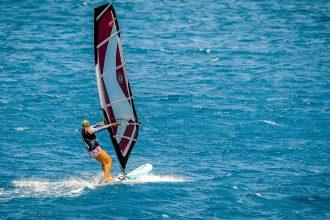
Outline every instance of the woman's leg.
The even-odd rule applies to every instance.
[[[112,164],[112,160],[110,156],[103,150],[101,150],[96,158],[96,160],[100,162],[102,164],[102,168],[104,172],[104,181],[106,182],[113,181],[114,178],[113,177],[110,172]]]

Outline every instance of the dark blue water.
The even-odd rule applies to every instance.
[[[128,163],[128,171],[148,161],[154,165],[154,173],[147,178],[125,184],[99,186],[98,182],[102,174],[99,164],[91,159],[85,151],[79,132],[81,120],[87,118],[94,122],[102,120],[95,79],[93,45],[93,7],[105,2],[51,1],[1,1],[0,8],[0,218],[7,218],[137,218],[142,219],[179,218],[238,219],[245,218],[330,219],[330,131],[329,43],[330,39],[330,5],[328,1],[210,1],[114,1],[122,31],[123,49],[138,115],[143,124],[137,144]],[[99,135],[100,143],[114,157],[113,174],[119,173],[119,166],[106,132]]]

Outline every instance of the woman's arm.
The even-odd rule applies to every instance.
[[[105,125],[101,126],[97,125],[99,126],[93,127],[92,128],[93,133],[100,132],[98,131],[104,130],[108,128],[117,124],[118,123],[113,123],[111,124],[112,123]]]
[[[98,123],[90,126],[94,128],[105,125],[105,123],[104,122],[100,122]]]

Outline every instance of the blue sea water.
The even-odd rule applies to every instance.
[[[102,120],[95,79],[93,45],[93,7],[106,2],[96,1],[14,1],[2,0],[0,6],[0,219],[48,218],[57,219],[65,218],[92,219],[96,218],[133,219],[174,219],[187,218],[226,219],[264,218],[279,219],[330,219],[330,157],[329,77],[330,1],[214,1],[210,0],[154,1],[131,0],[114,2],[122,33],[123,49],[138,115],[142,123],[137,144],[128,163],[128,171],[148,161],[154,165],[154,173],[148,177],[127,183],[102,186],[98,184],[102,174],[99,164],[91,159],[86,152],[80,137],[81,120],[87,118],[94,122]],[[114,157],[113,174],[121,172],[107,133],[98,134],[101,145]]]

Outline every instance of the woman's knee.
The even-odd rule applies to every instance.
[[[102,151],[96,159],[100,162],[101,162],[102,165],[105,165],[110,163],[111,165],[112,161],[112,158],[104,151]]]
[[[112,158],[108,156],[106,159],[106,162],[111,164],[112,162]]]
[[[107,165],[112,163],[112,159],[109,157],[105,158],[104,157],[103,164],[106,165]]]

